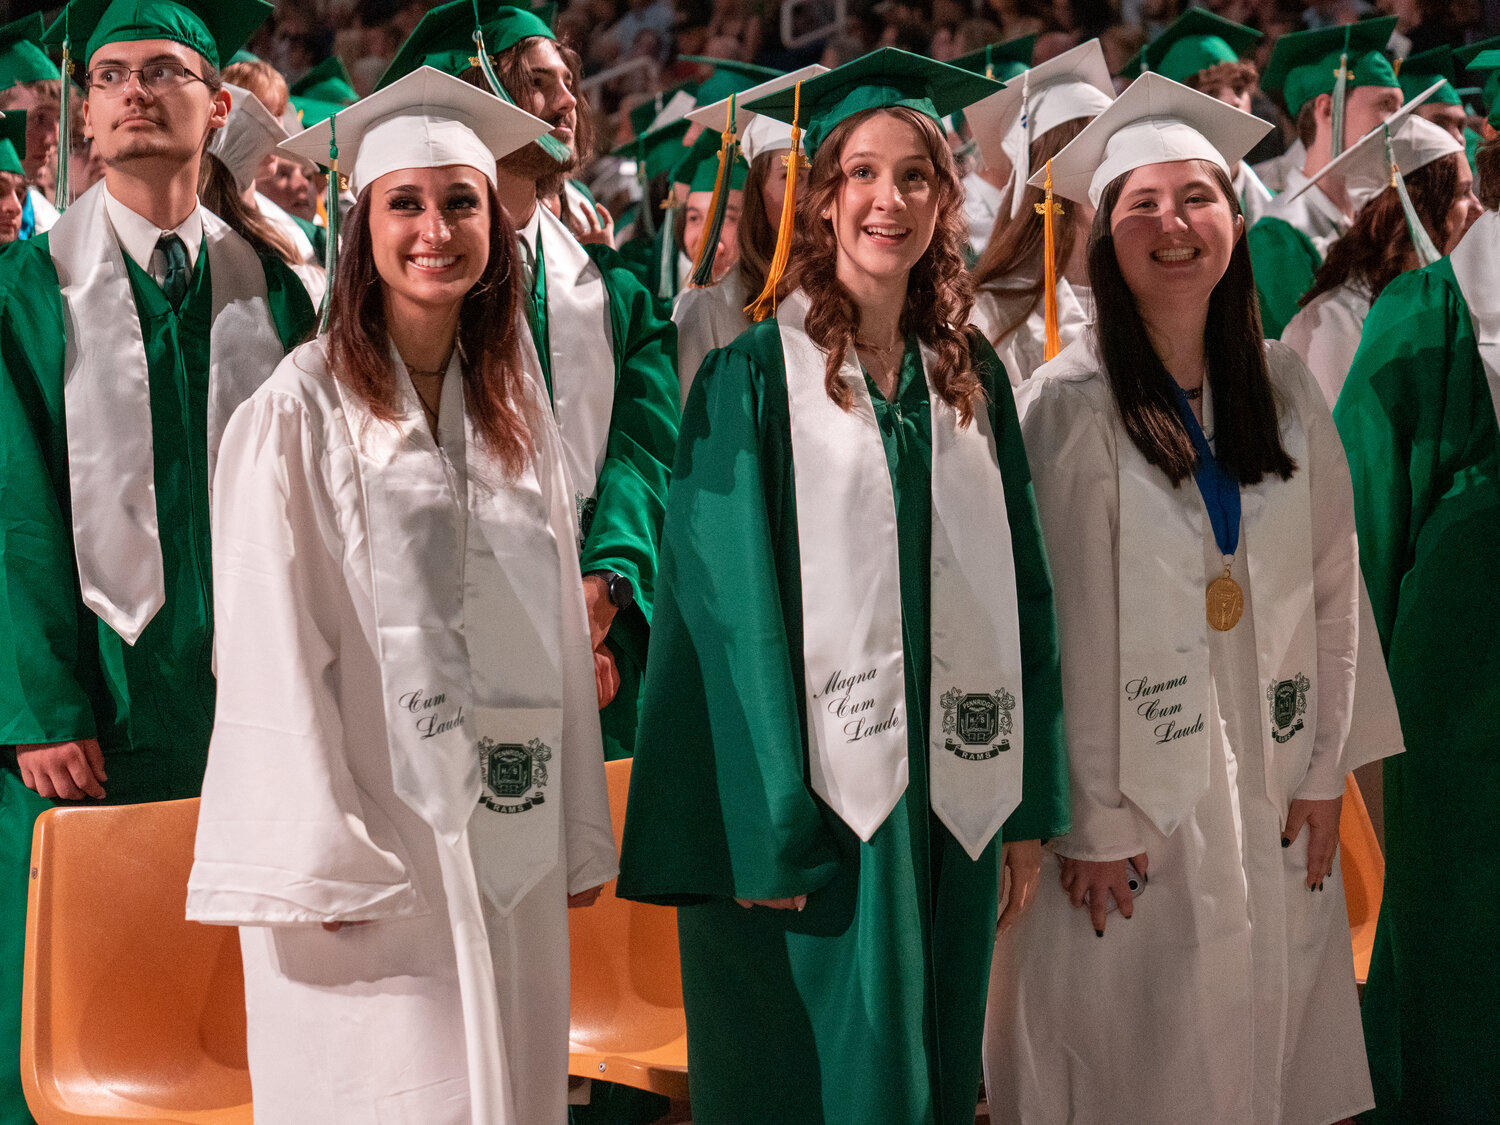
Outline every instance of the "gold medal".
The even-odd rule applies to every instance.
[[[1226,561],[1224,573],[1209,584],[1206,589],[1206,609],[1208,624],[1217,631],[1229,631],[1236,625],[1242,616],[1244,604],[1243,590],[1230,575],[1230,564]]]

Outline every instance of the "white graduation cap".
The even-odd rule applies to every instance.
[[[829,68],[818,64],[813,64],[769,80],[735,95],[735,123],[741,149],[747,163],[752,163],[758,154],[792,147],[790,124],[766,115],[743,109],[743,105],[763,96],[775,93],[827,72]],[[686,115],[688,119],[716,132],[722,132],[726,123],[729,99],[725,99],[694,109]]]
[[[642,134],[643,136],[677,122],[688,116],[689,112],[696,106],[696,99],[687,90],[678,90],[663,106]]]
[[[964,113],[981,154],[1003,152],[1011,162],[1013,172],[1009,185],[1011,218],[1018,216],[1023,193],[1021,186],[1030,178],[1030,145],[1035,139],[1055,127],[1072,120],[1099,115],[1115,101],[1114,85],[1098,39],[1091,39],[1008,80],[1005,88],[966,108]]]
[[[1049,163],[1053,193],[1097,207],[1105,187],[1118,177],[1137,168],[1153,164],[1199,159],[1216,164],[1229,176],[1238,163],[1274,125],[1151,71],[1140,76]],[[1043,167],[1027,181],[1034,186],[1044,186],[1049,171]]]
[[[238,189],[242,194],[253,185],[256,173],[267,155],[271,154],[289,136],[281,121],[274,117],[253,93],[246,89],[226,83],[223,88],[231,94],[232,106],[225,125],[212,133],[207,151],[218,158],[232,175]]]
[[[1423,267],[1436,262],[1441,256],[1412,204],[1404,180],[1405,175],[1450,154],[1464,152],[1464,146],[1447,131],[1423,118],[1414,115],[1414,111],[1444,85],[1441,80],[1405,104],[1318,171],[1296,195],[1301,194],[1326,175],[1342,176],[1351,201],[1357,209],[1362,208],[1387,188],[1395,188],[1412,242]]]
[[[340,167],[349,169],[350,187],[356,196],[375,179],[394,170],[462,165],[478,169],[494,184],[496,161],[551,131],[549,124],[486,91],[425,65],[282,143],[281,149],[329,166],[331,144],[336,145]]]

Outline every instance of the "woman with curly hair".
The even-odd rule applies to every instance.
[[[1390,125],[1392,155],[1410,201],[1411,213],[1394,185],[1383,132],[1372,133],[1324,169],[1343,175],[1350,190],[1368,196],[1349,230],[1332,244],[1310,290],[1299,301],[1300,309],[1282,333],[1282,340],[1300,355],[1317,380],[1331,408],[1336,401],[1357,351],[1372,303],[1399,274],[1426,265],[1451,252],[1482,211],[1462,144],[1443,128],[1403,110],[1401,120]]]
[[[708,357],[689,395],[664,532],[664,567],[625,837],[621,896],[677,905],[695,1122],[969,1125],[974,1118],[986,984],[997,919],[1007,928],[1031,899],[1042,839],[1066,827],[1058,681],[1051,590],[1008,384],[990,346],[967,326],[970,299],[959,178],[937,118],[996,89],[986,79],[889,48],[747,107],[789,121],[808,114],[809,190],[799,203],[787,293],[769,318]]]

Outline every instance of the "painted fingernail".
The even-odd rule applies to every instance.
[[[1101,929],[1096,929],[1095,932],[1097,937],[1102,938],[1104,935],[1104,931]]]
[[[1282,848],[1288,848],[1291,842],[1289,838],[1283,836],[1281,839],[1281,844]]]

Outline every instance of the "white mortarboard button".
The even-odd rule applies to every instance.
[[[225,125],[212,133],[207,151],[218,158],[230,172],[240,193],[247,191],[253,184],[258,170],[267,155],[271,154],[288,135],[284,125],[270,113],[254,94],[243,88],[226,83],[223,88],[231,94],[231,109]]]
[[[350,187],[356,196],[369,184],[388,172],[414,168],[465,166],[476,168],[494,183],[496,162],[551,130],[544,121],[468,83],[426,65],[284,142],[280,148],[327,166],[331,136],[336,140],[341,169],[349,169]]]
[[[791,126],[768,116],[743,109],[742,105],[764,96],[775,93],[827,72],[829,68],[815,63],[761,83],[736,95],[735,122],[741,148],[747,163],[753,163],[755,156],[761,153],[791,148]],[[729,98],[693,109],[686,117],[714,132],[722,132],[725,126]],[[805,128],[805,120],[799,126]]]
[[[1054,194],[1096,206],[1107,184],[1138,167],[1200,158],[1216,164],[1228,175],[1249,150],[1273,128],[1272,124],[1153,72],[1138,77],[1114,103],[1085,127],[1050,163]],[[1028,181],[1034,186],[1042,186],[1047,169],[1039,169]]]

